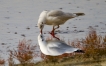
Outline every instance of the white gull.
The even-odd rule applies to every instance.
[[[45,24],[48,25],[53,25],[53,29],[52,29],[51,33],[54,34],[54,30],[60,27],[58,26],[63,24],[68,20],[72,18],[76,18],[75,17],[84,15],[84,13],[69,13],[58,10],[49,10],[51,11],[44,10],[46,11],[42,11],[39,17],[38,22],[38,26],[40,29],[42,34],[42,29],[43,29]],[[57,26],[56,28],[54,27]]]
[[[65,53],[71,53],[79,50],[80,51],[78,48],[75,48],[66,44],[66,43],[60,40],[45,40],[43,36],[44,35],[40,33],[38,36],[38,41],[41,52],[46,55],[56,56],[61,55]]]

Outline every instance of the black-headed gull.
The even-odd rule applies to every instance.
[[[68,13],[58,10],[49,10],[51,11],[44,10],[46,11],[42,11],[39,17],[38,22],[38,26],[40,29],[42,34],[42,29],[44,28],[44,24],[49,25],[53,25],[53,27],[52,31],[51,32],[54,36],[54,30],[60,27],[58,26],[64,24],[67,20],[68,20],[72,18],[76,18],[75,17],[84,15],[84,13]],[[56,25],[58,27],[54,28]]]
[[[66,43],[60,40],[45,40],[42,33],[41,32],[38,36],[38,41],[41,52],[46,55],[56,56],[61,55],[65,53],[71,53],[77,51],[81,51],[77,48],[75,48],[66,44]]]

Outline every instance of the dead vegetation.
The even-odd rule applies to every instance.
[[[52,56],[45,55],[42,53],[40,54],[36,49],[37,47],[35,43],[35,46],[31,45],[31,41],[30,40],[26,41],[24,38],[21,42],[20,40],[17,48],[18,49],[10,50],[8,61],[9,65],[10,66],[16,66],[14,65],[19,66],[40,66],[42,63],[46,65],[48,64],[52,64],[52,65],[56,63],[59,63],[56,65],[62,65],[60,66],[69,65],[71,66],[73,64],[75,65],[76,61],[77,63],[79,62],[79,64],[82,63],[86,64],[85,61],[88,62],[89,60],[91,64],[92,60],[94,62],[100,62],[104,61],[103,58],[106,58],[106,35],[104,36],[98,35],[95,29],[92,28],[92,30],[91,28],[87,36],[83,39],[82,40],[76,39],[73,41],[72,42],[68,41],[67,44],[71,46],[79,48],[85,51],[85,53],[68,53],[68,54],[66,53],[62,55],[58,56],[54,56],[56,57]],[[34,64],[33,58],[39,57],[38,56],[42,58],[43,59],[42,62],[40,62],[36,64]],[[0,65],[1,65],[5,64],[5,60],[4,59],[0,59]],[[21,63],[18,65],[16,65],[14,61],[14,59],[16,59]],[[53,38],[51,37],[47,37],[47,40],[53,40]],[[60,40],[64,41],[66,40],[62,39]],[[80,63],[79,59],[80,60],[82,61]],[[71,62],[72,64],[70,64]],[[38,55],[39,54],[41,55]],[[63,63],[60,63],[61,62]]]
[[[38,55],[38,54],[36,50],[36,46],[31,46],[31,41],[26,41],[24,38],[23,40],[19,42],[17,50],[13,49],[15,50],[10,50],[9,64],[11,66],[14,64],[13,58],[14,60],[14,58],[18,60],[20,63],[21,64],[24,66],[27,66],[25,65],[30,64],[34,57],[35,59]]]
[[[4,65],[5,64],[5,60],[4,59],[0,59],[0,65]]]

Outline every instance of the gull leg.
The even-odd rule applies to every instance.
[[[54,32],[55,28],[54,27],[56,26],[53,26],[53,28],[51,32],[49,33],[54,36],[55,35]]]
[[[59,24],[58,27],[54,28],[56,26],[53,26],[53,29],[50,33],[53,37],[59,40],[61,40],[59,38],[55,36],[55,32],[54,34],[55,29],[58,29],[59,28]]]
[[[61,26],[57,25],[56,29],[55,27],[54,30],[59,28]]]
[[[54,31],[59,28],[59,25],[57,25],[56,29],[54,25],[53,28],[51,32],[49,33],[52,34],[54,36],[55,35]]]
[[[59,38],[54,35],[52,35],[53,37],[59,40],[61,40]]]

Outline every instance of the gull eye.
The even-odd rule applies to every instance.
[[[42,35],[41,36],[42,38]]]
[[[43,25],[43,22],[42,23]]]

